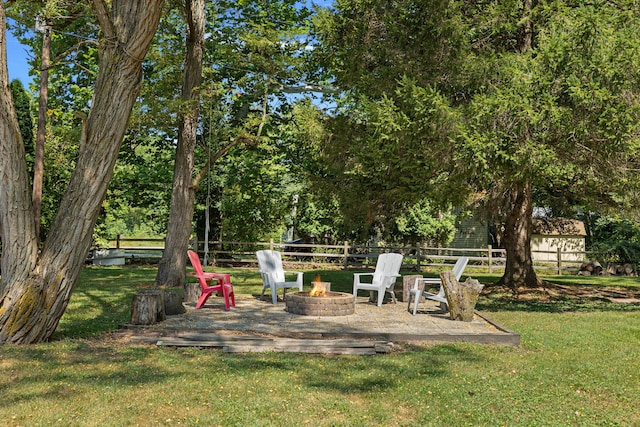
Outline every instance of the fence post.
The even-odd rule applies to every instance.
[[[557,263],[558,275],[562,275],[562,252],[561,247],[558,247],[557,250]]]
[[[421,260],[421,248],[422,247],[418,246],[416,252],[416,257],[417,271],[421,271],[421,264],[420,266]]]
[[[120,247],[120,243],[121,235],[119,234],[117,234],[116,239],[116,248],[119,249]]]
[[[488,254],[487,252],[488,264],[488,273],[491,274],[492,274],[492,245],[488,245],[487,248]]]
[[[269,244],[270,244],[269,249],[272,250],[274,249],[274,242],[273,238],[271,238]]]
[[[348,265],[348,258],[349,250],[348,241],[344,241],[343,254],[344,259],[343,262],[343,266],[345,269]]]

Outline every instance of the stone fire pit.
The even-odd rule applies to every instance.
[[[299,292],[287,293],[285,303],[287,312],[300,315],[321,316],[341,316],[354,314],[355,308],[354,298],[352,294],[329,291],[330,284],[326,282],[314,283],[314,289],[309,292]],[[320,288],[320,293],[316,290]]]

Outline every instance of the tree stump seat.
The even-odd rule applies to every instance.
[[[446,297],[451,320],[470,322],[473,320],[475,307],[480,293],[484,286],[477,279],[467,278],[464,283],[458,281],[453,271],[445,271],[440,274]]]
[[[165,320],[167,315],[173,315],[187,312],[182,304],[183,300],[182,296],[172,292],[168,292],[160,289],[146,289],[140,291],[132,297],[132,305],[130,323],[137,325],[148,325]]]

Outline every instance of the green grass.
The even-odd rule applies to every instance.
[[[218,350],[124,345],[104,334],[129,319],[131,297],[137,289],[152,286],[156,268],[134,267],[85,268],[53,342],[29,346],[0,346],[0,420],[8,426],[130,426],[192,425],[257,426],[400,426],[404,425],[507,426],[640,426],[640,306],[632,305],[620,310],[621,305],[604,301],[580,301],[570,298],[563,302],[533,299],[519,302],[502,295],[482,297],[478,305],[493,319],[522,335],[520,348],[467,344],[428,346],[405,346],[400,352],[375,356],[329,356],[273,353],[255,354],[225,354]],[[252,270],[232,269],[235,293],[261,293],[260,277]],[[332,282],[332,289],[350,291],[352,271],[305,272],[305,284],[320,273],[323,280]],[[613,278],[578,278],[563,276],[557,279],[565,285],[619,286]],[[639,287],[639,279],[624,279],[625,286]],[[482,277],[483,283],[493,277]]]

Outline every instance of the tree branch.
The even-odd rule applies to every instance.
[[[50,69],[53,68],[54,64],[60,61],[74,51],[78,50],[82,47],[86,45],[92,44],[96,46],[98,46],[98,45],[97,41],[91,40],[84,40],[71,47],[64,52],[57,56],[52,62],[46,69]]]
[[[93,7],[95,15],[104,33],[106,39],[109,40],[117,39],[117,34],[109,15],[109,9],[107,5],[105,0],[93,0]]]

